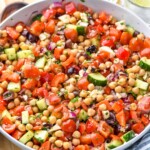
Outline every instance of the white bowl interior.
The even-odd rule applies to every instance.
[[[147,24],[140,18],[132,12],[122,7],[103,0],[86,0],[85,3],[88,6],[92,8],[97,12],[104,11],[110,14],[120,20],[125,20],[127,21],[125,22],[133,27],[137,30],[143,33],[147,36],[150,36],[150,30]],[[50,0],[52,1],[45,0],[41,0],[43,1],[36,2],[27,6],[26,6],[13,14],[10,16],[0,24],[0,28],[2,29],[3,28],[6,26],[12,26],[21,21],[21,22],[28,23],[31,18],[35,15],[41,13],[41,11],[45,9],[53,2],[58,1],[62,1],[60,0]],[[125,144],[119,147],[114,149],[115,150],[123,150],[126,148],[130,146],[138,140],[145,134],[150,130],[150,125],[148,125],[143,132]],[[32,149],[19,142],[13,138],[8,134],[0,128],[0,132],[7,138],[19,147],[24,150],[32,150]],[[82,2],[79,0],[72,0],[73,2],[77,3]]]

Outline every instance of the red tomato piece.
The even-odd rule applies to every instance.
[[[132,35],[128,32],[124,32],[121,34],[120,43],[123,45],[128,45],[131,39],[132,39]]]
[[[87,90],[88,88],[89,82],[86,77],[83,77],[78,81],[77,86],[80,90]]]
[[[138,103],[138,109],[143,112],[149,112],[150,110],[150,97],[147,96],[146,98],[146,96],[142,98]]]
[[[106,123],[105,121],[100,121],[100,123],[98,129],[97,129],[100,133],[102,135],[106,138],[112,133],[113,133],[113,128]]]
[[[149,39],[148,37],[144,39],[144,48],[150,48],[150,37]]]
[[[81,12],[82,12],[86,13],[84,12],[92,14],[93,12],[93,10],[91,8],[84,5],[80,3],[78,3],[77,6],[77,10]]]
[[[38,36],[43,32],[45,27],[44,23],[39,21],[40,20],[38,20],[34,21],[31,25],[30,30],[31,33],[37,36]]]
[[[47,99],[51,105],[54,105],[59,104],[61,100],[59,96],[54,94],[50,95],[47,97]]]
[[[147,117],[143,115],[142,116],[141,120],[144,125],[147,126],[148,125],[150,121],[149,121],[148,117]]]
[[[75,56],[72,54],[70,54],[69,58],[65,61],[61,63],[64,68],[68,67],[70,65],[75,62]]]
[[[12,122],[9,118],[5,116],[5,117],[2,118],[1,123],[2,124],[4,124],[9,125],[7,124],[12,124]]]
[[[64,30],[64,32],[66,39],[70,39],[71,41],[75,43],[76,42],[77,42],[78,37],[78,33],[75,29],[71,29],[67,28]]]
[[[116,101],[112,106],[112,109],[117,113],[121,111],[124,107],[123,105],[123,101],[121,100]]]
[[[89,150],[89,146],[87,145],[78,145],[77,148],[76,146],[74,150]]]
[[[35,57],[36,55],[36,57],[40,56],[41,51],[39,50],[41,50],[41,46],[37,45],[35,45],[37,46],[33,48],[32,51]]]
[[[16,128],[16,124],[2,124],[2,126],[3,130],[9,134],[13,133],[14,132]]]
[[[43,72],[42,72],[40,76],[40,81],[42,84],[46,82],[50,82],[54,77],[54,74],[53,73]]]
[[[57,73],[59,74],[55,75],[51,83],[51,86],[56,87],[58,87],[59,84],[64,82],[65,80],[65,74],[63,73]]]
[[[6,27],[6,30],[8,34],[11,38],[15,40],[18,39],[18,38],[20,34],[12,27]]]
[[[110,20],[110,16],[107,14],[105,13],[107,12],[102,12],[99,14],[99,18],[102,22],[103,23],[107,24]]]
[[[36,86],[38,82],[36,79],[28,79],[24,82],[26,83],[23,83],[22,88],[29,89],[34,89]]]
[[[92,140],[91,134],[84,134],[86,135],[82,135],[80,138],[80,142],[83,144],[91,144]]]
[[[110,53],[106,51],[100,51],[97,56],[97,60],[100,62],[104,62],[108,60],[109,58],[110,60]]]
[[[103,143],[104,143],[105,140],[103,136],[98,133],[93,133],[92,136],[92,142],[95,147],[99,146]]]
[[[5,68],[3,63],[1,61],[0,64],[0,74],[1,74],[4,68]]]
[[[115,37],[116,40],[114,41],[119,41],[121,36],[121,31],[116,29],[116,28],[111,27],[109,33],[109,35]]]
[[[15,70],[18,71],[19,71],[24,64],[25,60],[23,59],[18,59],[17,64],[15,66]]]
[[[38,68],[30,64],[25,64],[23,69],[23,73],[25,78],[35,78],[40,76],[40,72]]]
[[[130,52],[122,47],[121,47],[117,50],[116,55],[120,60],[127,61],[128,60],[130,56]]]
[[[145,128],[143,124],[141,123],[137,123],[133,125],[132,128],[133,131],[138,134],[141,133],[144,129]]]
[[[125,128],[126,124],[125,112],[123,110],[121,111],[120,112],[116,114],[116,119],[123,128],[124,126]]]
[[[93,118],[89,118],[86,123],[86,131],[87,133],[91,133],[95,131],[96,131],[96,130],[98,126],[98,124]]]
[[[138,51],[138,52],[142,50],[144,46],[144,43],[142,39],[136,38],[132,38],[129,43],[129,49],[132,51]]]
[[[148,57],[146,58],[150,59],[150,48],[144,48],[144,49],[140,51],[140,56],[143,57]]]
[[[61,55],[64,49],[60,47],[61,48],[55,48],[54,51],[54,56],[56,59],[60,59],[60,55]]]
[[[84,123],[80,123],[79,126],[79,131],[82,135],[83,134],[86,132],[86,124]]]
[[[130,114],[131,118],[132,119],[136,122],[140,122],[140,120],[136,111],[132,110],[130,110]]]
[[[65,10],[67,14],[73,14],[76,10],[75,4],[72,2],[70,2],[65,5]]]
[[[50,141],[45,141],[47,142],[44,142],[41,146],[39,150],[50,150],[50,144],[51,146]]]
[[[19,105],[21,106],[16,106],[14,109],[14,114],[17,116],[21,116],[23,111],[25,110],[25,106],[23,106]]]
[[[103,37],[100,42],[101,43],[101,47],[102,46],[114,47],[115,45],[115,41],[114,40],[116,39],[111,36],[108,37]]]
[[[60,40],[61,40],[60,36],[56,35],[53,35],[51,41],[52,39],[52,42],[56,43]]]
[[[86,37],[88,38],[92,38],[96,37],[99,31],[98,32],[97,26],[95,26],[89,25],[87,28],[87,33]]]
[[[56,12],[57,12],[56,9],[46,9],[46,10],[42,12],[44,13],[42,13],[46,20],[47,19],[48,20],[50,18],[55,18]]]
[[[68,120],[64,122],[63,122],[61,127],[63,131],[67,132],[72,133],[76,130],[76,125],[75,121],[74,121],[70,119]]]
[[[55,32],[55,21],[51,19],[52,20],[48,20],[50,21],[45,25],[45,32],[52,34]]]
[[[31,94],[34,96],[47,97],[48,96],[48,92],[46,88],[42,87],[34,89],[33,93]]]
[[[17,140],[18,140],[23,136],[24,132],[17,130],[15,130],[12,135],[12,137],[16,139]]]

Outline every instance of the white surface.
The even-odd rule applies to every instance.
[[[106,12],[111,14],[117,18],[121,20],[124,19],[126,20],[127,24],[129,24],[135,28],[137,30],[143,33],[147,36],[150,36],[150,30],[146,23],[141,19],[133,13],[130,11],[117,5],[115,5],[106,1],[100,0],[86,0],[85,4],[88,6],[92,7],[95,11],[99,12],[102,11],[106,11]],[[29,21],[32,17],[33,11],[35,16],[36,13],[42,12],[41,11],[49,6],[49,4],[57,0],[49,0],[47,1],[37,2],[27,6],[23,8],[8,18],[1,24],[0,23],[0,28],[3,28],[8,25],[15,25],[17,22],[22,21],[26,23],[29,22]],[[134,143],[150,130],[150,125],[148,126],[147,126],[143,132],[133,139],[131,140],[127,143],[113,150],[123,150],[128,147]],[[0,128],[1,133],[16,145],[24,150],[31,150],[31,148],[29,148],[19,142],[13,138],[8,134],[5,132]],[[71,0],[74,1],[76,3],[81,2],[78,0]]]

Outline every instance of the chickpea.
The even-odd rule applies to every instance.
[[[108,86],[112,89],[116,89],[114,88],[118,85],[117,84],[116,82],[111,82],[111,84],[110,82]]]
[[[115,89],[115,92],[120,93],[122,92],[122,87],[121,86],[117,86]]]
[[[105,70],[106,69],[106,65],[103,63],[102,62],[99,66],[100,71],[101,70]]]
[[[22,123],[20,121],[16,120],[15,123],[15,124],[17,127]]]
[[[80,35],[78,37],[78,42],[83,42],[84,40],[84,36]],[[78,45],[78,49],[81,50],[84,48],[80,49]]]
[[[74,105],[77,109],[78,108],[81,106],[81,100],[79,98],[78,101],[74,103]]]
[[[52,87],[51,90],[53,93],[57,93],[58,92],[58,88],[56,87]]]
[[[4,91],[2,87],[0,87],[0,95],[3,94]]]
[[[134,86],[135,84],[135,80],[131,78],[130,78],[128,82],[128,83],[130,86]]]
[[[7,109],[13,109],[15,106],[14,102],[10,102],[7,107],[9,108]]]
[[[15,98],[14,101],[15,106],[17,106],[21,103],[20,102],[19,98]]]
[[[139,73],[139,76],[144,76],[145,74],[145,70],[143,69],[141,69]]]
[[[34,106],[33,108],[33,112],[36,113],[40,112],[39,111],[38,107]]]
[[[148,78],[147,80],[147,84],[148,82],[150,85],[150,78]]]
[[[134,66],[133,65],[132,70],[134,73],[138,73],[140,71],[140,67],[138,66]]]
[[[70,85],[66,87],[66,90],[70,93],[74,91],[75,87],[71,84]]]
[[[77,21],[75,17],[71,17],[69,21],[71,24],[75,24]]]
[[[40,147],[37,145],[33,145],[33,149],[38,150]]]
[[[5,54],[1,54],[0,56],[0,60],[5,61],[7,60],[7,55]]]
[[[33,127],[31,123],[30,125],[29,122],[26,126],[26,130],[32,130]]]
[[[7,81],[3,81],[1,84],[1,86],[4,90],[5,88],[6,90],[8,83]]]
[[[12,47],[15,48],[16,51],[20,50],[19,49],[19,45],[17,44],[13,44]]]
[[[56,137],[50,137],[49,140],[52,144],[53,143],[56,141]]]
[[[80,56],[79,59],[80,62],[84,62],[85,58],[84,56]]]
[[[14,70],[14,66],[13,65],[9,65],[7,68],[7,70],[13,71]]]
[[[109,95],[107,97],[106,95],[106,99],[109,101],[112,101],[114,99],[113,95]]]
[[[16,66],[17,62],[17,61],[14,60],[12,63],[13,66]]]
[[[90,108],[88,110],[88,116],[92,117],[93,116],[95,115],[96,111],[94,109]]]
[[[18,130],[23,131],[21,132],[26,131],[26,129],[25,125],[21,124],[19,125],[18,126]]]
[[[16,31],[20,33],[23,31],[23,26],[21,25],[17,25],[16,27]]]
[[[55,132],[55,136],[57,137],[61,137],[65,134],[60,130],[59,130]]]
[[[41,18],[41,22],[46,22],[47,20],[43,15]]]
[[[91,41],[89,40],[85,40],[84,42],[85,46],[90,46],[91,45]]]
[[[69,149],[71,146],[72,145],[68,142],[64,142],[63,145],[64,150],[65,149]]]
[[[60,55],[60,61],[64,62],[64,60],[65,62],[67,58],[66,55]]]
[[[124,86],[126,85],[126,78],[120,78],[118,82],[119,85]]]
[[[73,16],[74,14],[74,18],[75,17],[78,19],[80,19],[80,13],[81,12],[78,11],[74,12]]]
[[[93,19],[96,20],[98,17],[99,16],[98,13],[94,13],[93,15]]]
[[[68,103],[68,107],[70,110],[74,109],[74,103],[70,102]]]
[[[93,88],[95,88],[93,83],[91,83],[88,85],[88,89],[91,91],[95,89]]]
[[[56,122],[56,117],[55,116],[51,116],[49,117],[49,121],[51,124],[55,124]]]
[[[26,38],[25,37],[21,35],[20,37],[19,35],[19,41],[21,42],[25,42],[26,40]]]
[[[137,61],[139,58],[139,56],[137,55],[133,55],[132,58],[133,61]]]
[[[92,98],[90,97],[88,97],[83,100],[83,101],[86,105],[90,105],[92,101]]]
[[[83,90],[80,92],[80,97],[87,97],[87,92]]]
[[[56,124],[61,125],[62,124],[62,120],[60,119],[59,118],[56,122]]]
[[[48,110],[44,110],[43,113],[44,116],[48,117],[50,113],[49,112]]]
[[[137,38],[143,40],[144,40],[144,34],[141,33],[137,35]]]
[[[132,79],[136,78],[136,75],[134,73],[129,73],[129,78],[134,78]]]
[[[139,88],[137,87],[135,87],[132,89],[133,93],[138,94],[139,92]]]
[[[137,108],[137,107],[136,103],[131,103],[130,106],[130,110],[136,110]]]
[[[48,120],[49,119],[45,116],[42,116],[41,119],[43,122],[47,122]]]
[[[48,111],[51,113],[54,109],[54,106],[53,105],[49,105],[48,107]]]
[[[23,46],[22,44],[20,48],[23,50],[25,50],[29,49],[29,46],[25,44],[23,44]]]
[[[100,106],[99,104],[99,109],[102,111],[107,110],[107,108],[105,104],[101,104]]]
[[[32,148],[33,146],[33,142],[29,141],[30,142],[27,142],[26,146],[27,144],[27,146]]]
[[[138,95],[137,98],[138,102],[139,101],[144,97],[142,95]]]
[[[57,140],[56,139],[55,144],[57,147],[62,147],[63,143],[61,140]]]
[[[11,65],[11,61],[10,60],[6,60],[6,62],[5,62],[7,65]]]
[[[60,27],[64,25],[65,24],[61,21],[60,20],[57,24],[58,27]]]
[[[72,99],[76,96],[72,93],[69,93],[68,96],[69,99]]]
[[[80,138],[81,134],[79,131],[74,131],[72,136],[75,138]]]
[[[106,63],[105,62],[106,68],[110,68],[112,66],[112,62],[108,61]]]
[[[73,138],[72,142],[73,146],[74,144],[75,146],[80,144],[80,140],[78,139]]]
[[[97,101],[99,102],[103,100],[104,100],[104,96],[102,95],[97,95]]]

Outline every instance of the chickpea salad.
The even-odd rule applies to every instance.
[[[108,150],[113,149],[129,141],[142,132],[149,123],[150,101],[150,39],[130,26],[123,20],[118,20],[113,16],[104,12],[95,12],[90,8],[80,3],[76,5],[72,2],[55,2],[45,10],[33,18],[29,26],[20,21],[14,26],[8,26],[4,29],[0,31],[0,124],[3,130],[22,143],[36,150]]]

